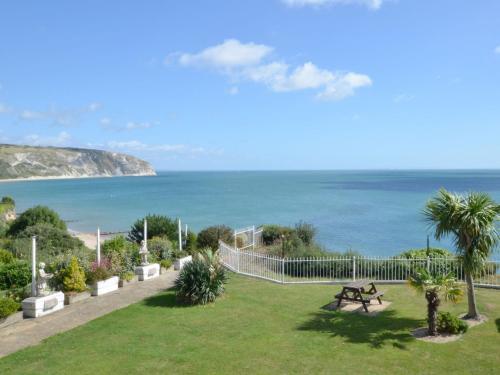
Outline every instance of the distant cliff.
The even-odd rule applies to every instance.
[[[156,175],[155,171],[148,162],[129,155],[98,150],[71,148],[41,147],[10,145],[0,145],[0,179],[43,178],[68,178],[91,177],[132,176],[141,175],[139,176]]]

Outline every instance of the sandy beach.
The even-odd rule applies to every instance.
[[[88,232],[79,232],[74,230],[68,229],[68,230],[71,234],[73,236],[80,239],[80,240],[84,242],[85,246],[91,249],[95,249],[96,248],[97,240],[97,235],[96,233]],[[101,243],[118,235],[117,233],[112,233],[114,234],[101,234]]]

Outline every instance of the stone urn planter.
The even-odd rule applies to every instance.
[[[64,295],[64,304],[66,305],[70,305],[83,300],[87,299],[91,297],[91,293],[89,291],[85,291],[83,292],[65,292]]]
[[[136,274],[132,279],[128,280],[120,279],[119,282],[118,286],[121,288],[124,288],[122,287],[126,286],[137,283],[138,282],[138,278]]]
[[[91,291],[92,296],[98,296],[112,292],[118,290],[119,278],[118,276],[114,276],[110,278],[108,278],[108,279],[96,282],[92,287],[92,293]]]
[[[192,261],[192,256],[189,256],[185,257],[175,260],[174,265],[174,270],[181,270],[184,266],[186,264]]]

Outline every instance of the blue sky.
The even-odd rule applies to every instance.
[[[157,169],[180,170],[479,168],[500,168],[500,2],[495,0],[472,1],[376,0],[317,0],[187,1],[28,1],[4,2],[0,7],[0,141],[6,143],[90,147],[130,153],[150,160]]]

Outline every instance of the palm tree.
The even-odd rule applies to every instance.
[[[451,235],[458,255],[463,265],[467,285],[468,307],[468,313],[466,317],[472,319],[479,319],[480,315],[476,303],[473,278],[483,270],[485,262],[499,241],[499,235],[496,229],[496,225],[500,214],[500,207],[488,194],[472,192],[464,196],[441,189],[436,197],[432,198],[427,204],[424,213],[428,220],[435,229],[435,238],[439,240],[444,237]]]
[[[409,279],[410,286],[425,294],[425,297],[427,301],[428,319],[427,318],[428,324],[429,335],[434,336],[437,334],[437,318],[438,308],[442,298],[453,302],[457,302],[463,294],[452,274],[435,276],[430,274],[427,270],[423,269],[418,271],[412,276]]]

